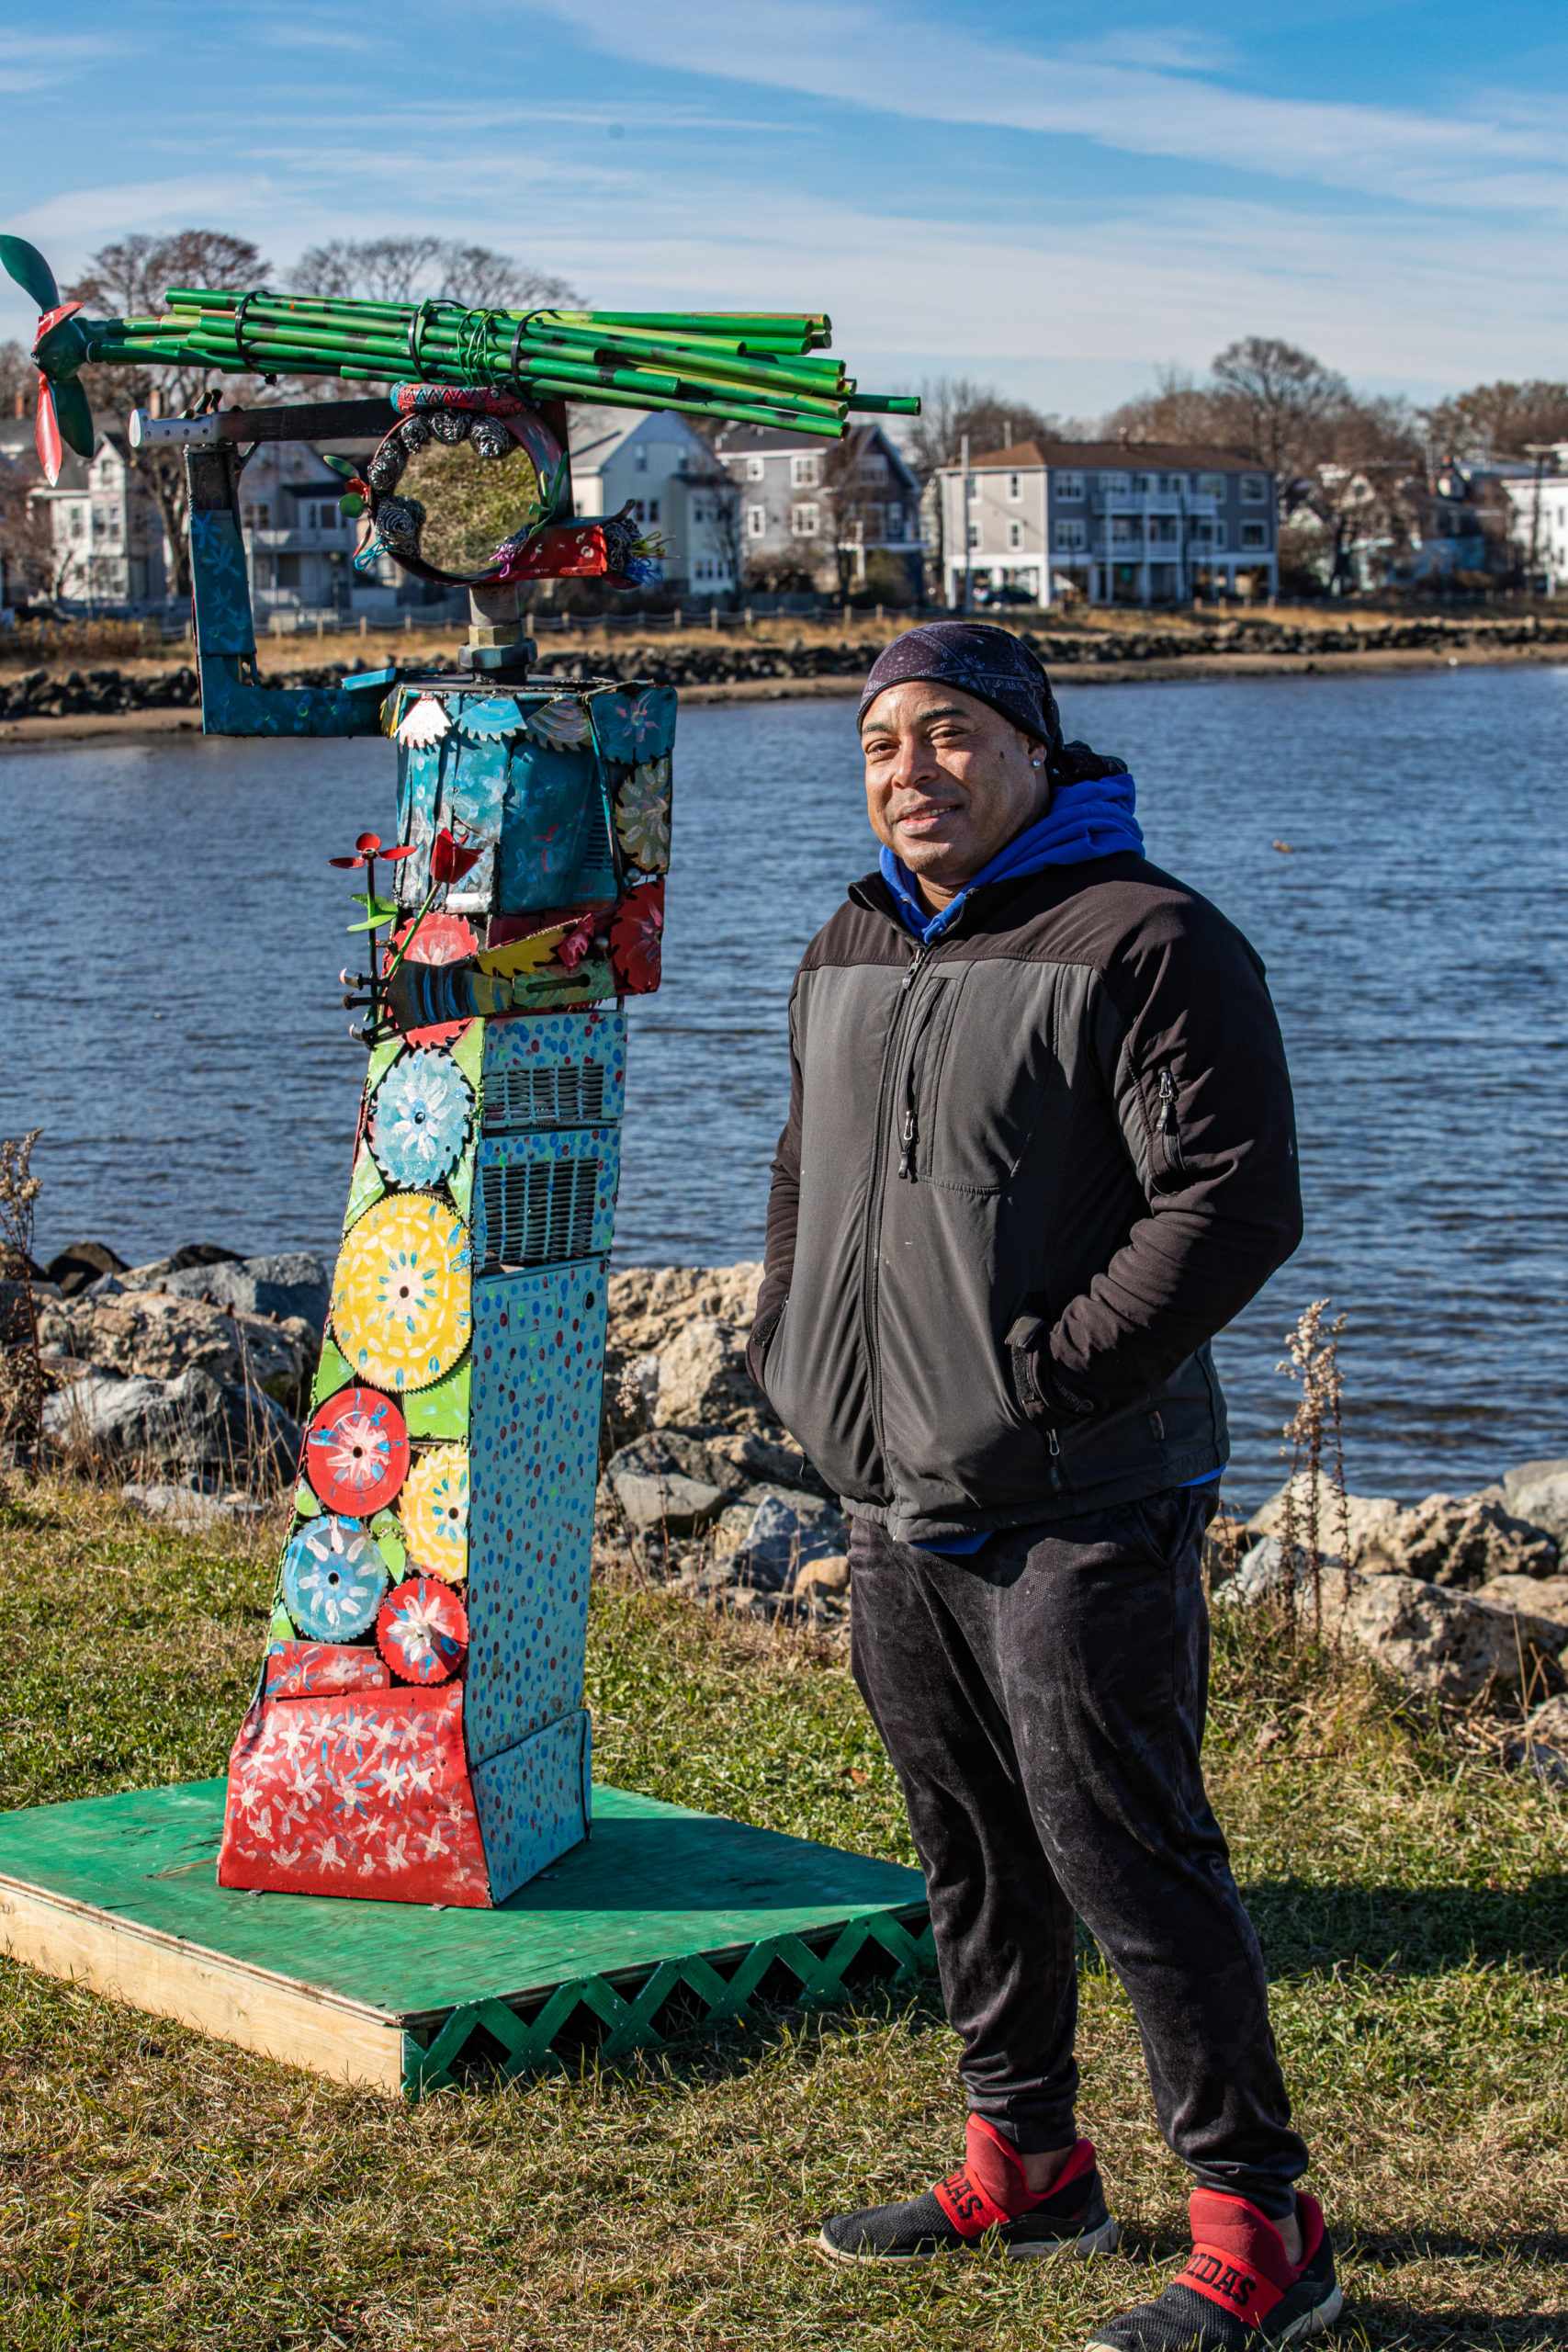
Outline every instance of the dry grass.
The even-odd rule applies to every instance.
[[[765,2033],[694,2041],[658,2061],[401,2108],[341,2090],[0,1963],[0,2344],[16,2352],[398,2347],[570,2347],[570,2352],[956,2352],[1076,2344],[1095,2317],[1145,2290],[1180,2241],[1184,2184],[1154,2132],[1134,2032],[1121,1992],[1086,1952],[1083,1981],[1084,2123],[1100,2142],[1126,2251],[1081,2269],[978,2262],[887,2278],[827,2267],[808,2249],[821,2211],[916,2186],[950,2163],[958,2139],[953,2045],[934,2000],[811,2018],[781,2014]],[[1214,1788],[1271,1961],[1278,2030],[1355,2301],[1341,2342],[1541,2351],[1568,2343],[1568,2073],[1562,2057],[1568,1917],[1568,1803],[1392,1704],[1348,1663],[1272,1645],[1258,1626],[1221,1631],[1212,1750]],[[133,1521],[101,1493],[52,1484],[4,1513],[0,1804],[28,1804],[219,1770],[244,1697],[270,1589],[270,1544],[228,1558]],[[620,1784],[908,1860],[897,1795],[844,1670],[788,1642],[630,1586],[599,1594],[590,1680],[603,1770]]]

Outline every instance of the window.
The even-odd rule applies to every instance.
[[[657,524],[660,519],[660,501],[656,497],[648,502],[649,521]]]
[[[1111,537],[1114,542],[1122,544],[1133,543],[1140,536],[1134,518],[1125,516],[1115,516],[1111,522]]]
[[[1102,487],[1105,494],[1110,497],[1128,497],[1131,493],[1130,475],[1126,472],[1111,472],[1102,476]]]
[[[1009,474],[1007,496],[1010,502],[1017,503],[1021,497],[1021,478],[1019,472],[1013,471]]]
[[[1178,518],[1173,515],[1153,515],[1149,521],[1149,535],[1152,541],[1159,543],[1176,543],[1179,537]]]
[[[886,457],[879,454],[871,454],[861,458],[856,469],[857,479],[865,482],[885,482],[888,476],[888,465]]]
[[[1060,552],[1082,552],[1087,547],[1087,524],[1083,518],[1057,519],[1054,526],[1054,544]]]
[[[1009,544],[1010,548],[1017,549],[1022,546],[1022,526],[1021,521],[1013,520],[1009,523]]]
[[[1164,495],[1180,496],[1188,487],[1186,476],[1176,473],[1164,473],[1158,477],[1158,489]]]
[[[972,550],[979,548],[981,537],[979,525],[973,520],[968,524],[967,539],[968,548]]]
[[[1085,484],[1083,473],[1075,471],[1061,471],[1054,474],[1051,484],[1053,494],[1056,499],[1064,501],[1079,501],[1085,496]]]
[[[1243,548],[1261,548],[1269,547],[1269,538],[1267,526],[1263,522],[1245,521],[1240,525],[1240,544]]]
[[[647,447],[639,446],[633,449],[633,464],[635,471],[645,472],[649,469],[649,452]]]
[[[745,477],[748,481],[760,482],[765,480],[765,460],[760,454],[747,457]]]
[[[1155,477],[1146,473],[1138,473],[1132,476],[1132,489],[1134,495],[1146,495],[1155,489]]]
[[[793,488],[815,488],[820,484],[820,456],[814,451],[791,455],[791,483]]]
[[[792,533],[795,537],[814,538],[819,535],[819,506],[815,501],[796,503],[792,514]]]
[[[748,536],[752,538],[761,538],[765,535],[767,525],[766,506],[760,503],[751,503],[747,506],[746,516]]]
[[[1241,497],[1244,503],[1259,504],[1265,502],[1267,495],[1267,483],[1264,476],[1250,474],[1241,477]]]
[[[1214,473],[1204,473],[1197,477],[1197,491],[1201,496],[1218,498],[1224,494],[1224,477]]]
[[[889,541],[897,540],[902,537],[904,526],[904,511],[901,503],[892,502],[886,506],[886,536]]]
[[[880,502],[872,502],[864,507],[863,516],[859,518],[853,535],[862,544],[876,544],[882,541],[884,508]]]

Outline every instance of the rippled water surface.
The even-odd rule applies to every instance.
[[[1246,1500],[1270,1485],[1287,1392],[1275,1369],[1285,1328],[1307,1300],[1326,1293],[1351,1316],[1345,1354],[1351,1484],[1411,1496],[1490,1478],[1512,1459],[1568,1450],[1564,1148],[1568,1128],[1562,789],[1568,669],[1066,688],[1069,729],[1124,755],[1135,772],[1150,854],[1219,900],[1263,953],[1292,1058],[1307,1203],[1307,1241],[1219,1348],[1235,1432],[1235,1489]],[[349,881],[324,863],[367,823],[390,831],[395,768],[386,743],[236,743],[175,737],[10,752],[0,770],[6,907],[0,1133],[43,1125],[41,1248],[99,1235],[133,1261],[199,1238],[244,1250],[336,1246],[363,1057],[336,1003]],[[633,1056],[616,1252],[622,1262],[713,1261],[759,1254],[768,1162],[786,1099],[784,1004],[797,955],[869,855],[850,701],[687,708],[679,721],[675,847],[663,994],[632,1005]]]

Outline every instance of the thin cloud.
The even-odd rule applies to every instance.
[[[739,42],[728,0],[687,0],[675,17],[636,0],[604,0],[589,17],[570,0],[529,0],[534,11],[570,22],[578,36],[625,60],[807,95],[853,109],[1004,130],[1078,137],[1110,148],[1438,207],[1568,213],[1568,183],[1561,141],[1541,129],[1469,115],[1441,116],[1357,103],[1276,97],[1152,66],[1112,63],[985,40],[966,22],[924,23],[861,0],[751,0]]]

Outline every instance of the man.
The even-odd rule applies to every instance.
[[[1160,2296],[1096,2332],[1107,2352],[1248,2346],[1326,2327],[1341,2305],[1319,2206],[1294,2185],[1305,2167],[1269,2027],[1264,1968],[1200,1773],[1208,1650],[1200,1555],[1228,1442],[1209,1341],[1298,1245],[1301,1214],[1289,1076],[1259,959],[1215,907],[1145,860],[1123,763],[1065,741],[1047,675],[1024,643],[995,627],[947,621],[905,633],[876,660],[860,704],[869,818],[882,857],[806,951],[791,1000],[792,1095],[769,1202],[765,1272],[749,1354],[754,1377],[851,1513],[854,1673],[898,1774],[928,1884],[942,1984],[969,2108],[964,2164],[913,2200],[829,2219],[820,2247],[841,2260],[910,2259],[989,2242],[1021,2256],[1115,2245],[1091,2143],[1077,2134],[1075,1912],[1086,1921],[1132,1998],[1163,2132],[1194,2176],[1192,2256]]]

